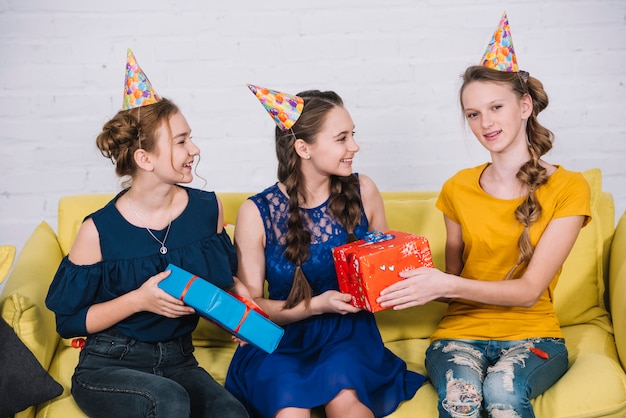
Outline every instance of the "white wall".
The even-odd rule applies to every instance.
[[[38,223],[45,220],[55,228],[58,197],[69,194],[118,191],[119,185],[110,162],[98,154],[94,140],[101,127],[121,106],[126,48],[130,46],[159,94],[177,101],[189,121],[204,155],[199,170],[209,181],[208,189],[220,191],[257,191],[276,180],[272,121],[245,86],[248,82],[293,93],[309,88],[334,89],[342,95],[354,119],[361,149],[354,168],[375,178],[381,190],[438,189],[444,180],[460,168],[481,163],[487,158],[463,124],[457,99],[459,76],[467,65],[478,63],[504,9],[508,12],[520,66],[543,81],[552,102],[540,119],[555,132],[557,141],[547,160],[577,171],[599,166],[604,172],[604,188],[614,194],[619,215],[626,209],[626,69],[626,2],[622,0],[541,0],[537,1],[395,0],[328,0],[277,2],[250,0],[209,1],[139,0],[130,1],[38,0],[0,0],[0,244],[12,243],[20,248]]]

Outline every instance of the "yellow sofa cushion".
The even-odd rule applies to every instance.
[[[63,394],[56,398],[48,402],[38,405],[37,410],[37,417],[85,418],[86,416],[75,403],[70,391],[71,385],[71,378],[78,361],[80,350],[69,345],[69,340],[62,340],[58,344],[56,353],[51,362],[48,372],[53,378],[63,386],[64,390]],[[26,417],[14,417],[17,418],[28,418]]]
[[[427,199],[391,200],[384,200],[384,206],[389,228],[391,230],[397,230],[427,237],[430,245],[434,263],[437,268],[441,269],[445,269],[445,254],[444,254],[446,235],[444,220],[442,213],[435,207],[436,197],[432,197]]]
[[[54,232],[47,223],[42,222],[35,230],[25,244],[22,252],[15,265],[11,278],[7,283],[3,293],[3,299],[0,305],[0,315],[14,330],[17,335],[31,351],[44,368],[48,368],[59,338],[56,330],[54,314],[45,307],[45,298],[50,284],[62,257],[59,245]],[[24,259],[22,255],[28,255],[31,259]],[[33,260],[32,255],[41,255]]]
[[[64,256],[68,254],[78,231],[85,217],[106,205],[116,194],[86,194],[84,195],[63,196],[59,201],[58,212],[58,240]]]
[[[626,305],[625,301],[626,297],[626,210],[620,218],[615,230],[615,234],[612,244],[612,256],[610,262],[610,287],[609,292],[611,300],[611,316],[615,333],[615,338],[621,364],[626,370]]]
[[[562,272],[555,290],[555,309],[562,327],[577,324],[587,323],[597,318],[609,315],[604,308],[604,283],[603,260],[602,256],[604,244],[603,233],[603,222],[615,223],[613,219],[603,219],[600,212],[602,179],[600,169],[594,169],[583,172],[591,188],[591,222],[582,229],[572,250],[563,266]]]
[[[230,348],[234,351],[236,345],[233,340],[230,334],[221,329],[211,322],[201,317],[197,326],[193,332],[192,335],[194,346],[199,347],[221,347]]]
[[[0,248],[0,283],[2,283],[8,275],[9,272],[13,264],[14,259],[16,251],[16,247],[12,245],[2,245]]]

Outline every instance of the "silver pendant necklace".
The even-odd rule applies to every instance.
[[[172,219],[172,210],[173,198],[170,204],[169,213],[169,221],[168,225],[163,241],[159,240],[150,229],[146,226],[142,218],[138,212],[135,208],[129,194],[128,199],[132,210],[137,218],[142,227],[145,228],[152,238],[158,242],[161,246],[159,252],[163,255],[167,254],[168,250],[165,244],[171,227]]]

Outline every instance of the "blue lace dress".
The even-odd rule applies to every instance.
[[[412,397],[425,380],[424,376],[407,370],[405,362],[384,347],[372,313],[362,311],[356,314],[326,314],[314,316],[285,326],[285,333],[277,349],[270,355],[250,344],[237,348],[227,374],[225,385],[247,408],[253,417],[272,417],[281,409],[287,407],[312,408],[330,402],[342,389],[351,388],[355,390],[361,402],[373,411],[376,417],[388,415],[403,401]],[[284,257],[288,212],[288,199],[276,184],[251,198],[258,207],[265,225],[266,241],[266,275],[270,300],[286,300],[291,287],[295,266]],[[347,243],[347,233],[329,212],[327,201],[319,207],[301,210],[312,236],[309,259],[301,266],[316,296],[330,289],[339,290],[332,255],[332,248]],[[368,231],[368,220],[361,209],[361,219],[355,233],[359,239]]]

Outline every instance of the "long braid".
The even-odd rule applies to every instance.
[[[290,292],[285,304],[284,308],[288,309],[293,307],[303,300],[308,304],[312,295],[312,289],[301,268],[302,265],[308,257],[309,253],[309,245],[311,241],[311,236],[308,230],[304,226],[299,206],[299,193],[298,189],[300,182],[299,160],[294,152],[294,168],[283,182],[285,184],[289,198],[289,215],[287,223],[286,246],[285,255],[287,259],[296,265],[293,282]]]
[[[545,168],[540,165],[537,158],[534,155],[533,158],[523,165],[517,173],[517,178],[528,186],[528,194],[526,198],[515,211],[515,217],[524,227],[522,233],[518,239],[518,247],[520,251],[516,265],[506,274],[505,279],[510,279],[519,266],[523,265],[529,262],[534,252],[534,247],[531,242],[530,237],[530,228],[539,218],[543,209],[536,197],[536,190],[548,180]]]
[[[308,308],[312,295],[312,289],[301,267],[308,258],[311,241],[311,234],[305,227],[300,208],[302,192],[301,161],[294,148],[296,138],[301,139],[310,144],[315,143],[315,138],[322,126],[326,114],[335,106],[343,106],[343,102],[337,94],[331,91],[323,92],[315,90],[298,93],[305,101],[304,109],[298,120],[291,130],[286,132],[276,129],[276,151],[278,159],[278,180],[285,185],[289,201],[289,214],[287,225],[285,257],[296,266],[292,286],[283,309],[289,309],[304,301]],[[361,200],[358,191],[358,179],[354,174],[346,177],[331,176],[330,186],[329,209],[349,234],[349,240],[355,240],[354,230],[360,218]]]
[[[331,176],[331,193],[329,203],[329,207],[333,214],[348,233],[348,243],[357,240],[354,231],[359,222],[362,204],[360,195],[358,191],[359,183],[358,178],[354,174],[347,177],[343,177]]]

